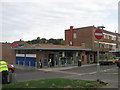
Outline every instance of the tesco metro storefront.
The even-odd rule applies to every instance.
[[[42,68],[49,67],[48,64],[48,63],[51,59],[51,67],[68,66],[72,65],[76,65],[78,64],[78,60],[80,60],[81,58],[82,64],[86,64],[91,63],[90,60],[90,56],[89,58],[87,57],[93,54],[92,52],[91,54],[91,49],[84,48],[80,46],[74,46],[62,45],[46,44],[29,44],[23,43],[21,44],[16,45],[18,46],[13,46],[16,44],[12,44],[13,47],[11,48],[15,51],[16,59],[16,64],[27,66],[40,68],[38,67],[40,67],[40,61],[42,64]],[[93,57],[93,62],[97,62],[94,59]]]

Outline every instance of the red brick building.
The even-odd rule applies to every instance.
[[[89,26],[87,27],[77,28],[73,28],[72,31],[69,29],[65,30],[65,43],[69,45],[70,45],[71,39],[72,41],[72,46],[84,46],[85,48],[89,48],[93,50],[94,51],[98,50],[97,49],[97,40],[94,35],[94,33],[97,28],[93,26]],[[120,34],[108,31],[107,30],[103,30],[104,37],[100,40],[99,44],[100,44],[99,46],[101,51],[106,51],[117,52],[120,47]],[[71,34],[72,32],[72,36]]]

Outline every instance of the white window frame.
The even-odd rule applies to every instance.
[[[76,39],[77,37],[77,33],[73,33],[73,38]]]
[[[120,42],[120,37],[118,37],[118,41]]]
[[[116,35],[109,34],[105,33],[103,33],[104,35],[105,40],[106,39],[110,39],[110,36],[113,38],[111,39],[115,41],[116,39]]]

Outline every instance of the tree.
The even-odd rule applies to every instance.
[[[61,40],[60,44],[63,45],[65,45],[65,40]]]
[[[40,40],[40,37],[37,37],[37,40]]]
[[[36,43],[41,43],[40,37],[37,37]]]
[[[47,43],[47,39],[46,38],[42,38],[41,41],[41,43]]]
[[[50,43],[60,45],[64,45],[65,43],[66,42],[62,39],[55,39],[51,38],[47,40],[48,39],[44,38],[40,39],[40,37],[37,37],[37,39],[34,39],[30,41],[30,40],[26,42],[30,44],[45,43]]]
[[[48,43],[54,43],[55,39],[51,38],[48,40]]]

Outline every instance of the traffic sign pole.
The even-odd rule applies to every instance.
[[[99,83],[100,79],[100,70],[99,57],[99,41],[98,39],[98,43],[97,56],[97,80]]]
[[[97,80],[99,83],[100,79],[100,70],[99,57],[99,40],[102,39],[103,35],[103,33],[101,29],[97,29],[94,34],[95,34],[95,36],[98,42],[97,43]]]

